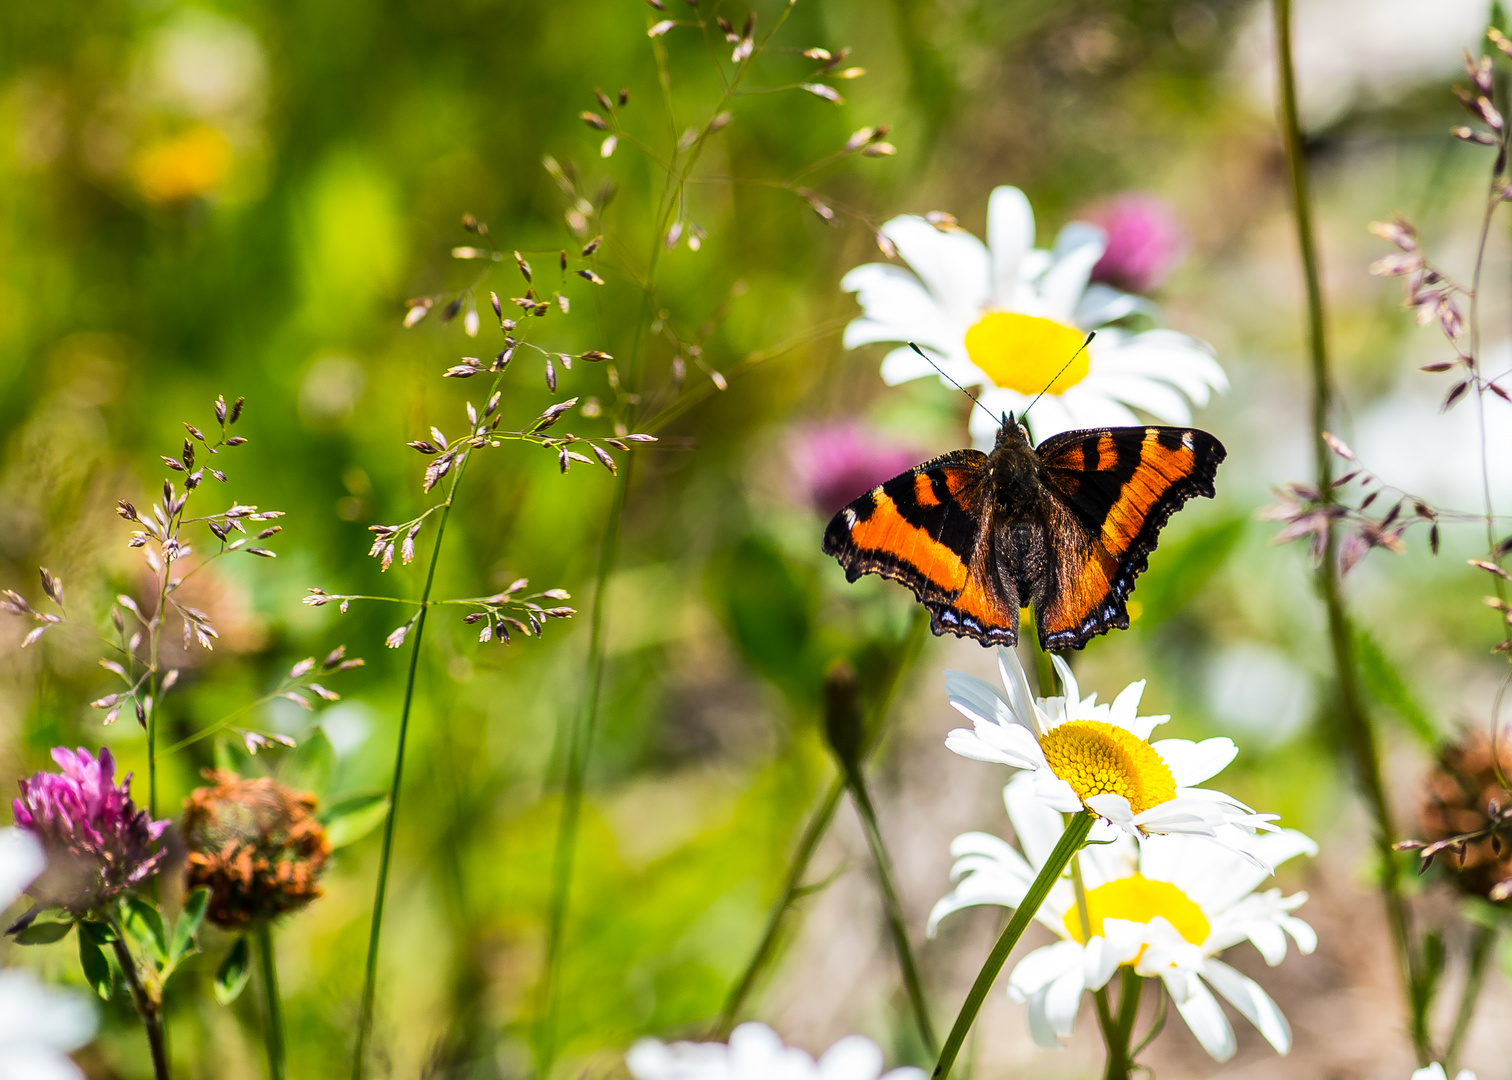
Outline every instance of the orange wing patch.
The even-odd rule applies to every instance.
[[[1216,469],[1226,452],[1212,435],[1192,429],[1149,427],[1070,432],[1047,440],[1036,449],[1043,465],[1045,484],[1056,510],[1049,532],[1049,563],[1057,569],[1051,590],[1038,614],[1042,641],[1048,648],[1079,647],[1099,632],[1129,626],[1125,601],[1156,545],[1160,529],[1187,500],[1198,495],[1212,497]]]
[[[962,450],[934,459],[875,488],[840,511],[825,531],[824,550],[838,559],[852,582],[865,573],[875,573],[907,585],[930,612],[935,633],[948,632],[1011,644],[1016,638],[1019,609],[1016,596],[1003,595],[991,549],[986,455],[974,450]]]

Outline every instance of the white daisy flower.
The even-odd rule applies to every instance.
[[[816,1061],[801,1049],[787,1047],[772,1029],[760,1023],[746,1023],[734,1029],[728,1044],[679,1042],[669,1045],[649,1038],[636,1043],[625,1057],[630,1073],[638,1080],[880,1080],[924,1080],[924,1072],[915,1068],[899,1068],[883,1075],[884,1061],[882,1051],[869,1039],[855,1035],[839,1040]]]
[[[1165,328],[1135,332],[1107,325],[1137,311],[1154,312],[1148,301],[1103,284],[1089,284],[1089,276],[1107,246],[1102,228],[1075,221],[1062,230],[1050,252],[1034,248],[1034,218],[1026,196],[1016,187],[998,187],[989,199],[987,245],[960,228],[942,231],[919,216],[901,216],[886,223],[881,230],[914,272],[886,264],[866,264],[847,273],[840,287],[856,294],[865,314],[848,324],[843,340],[848,349],[872,342],[916,342],[957,384],[982,387],[980,399],[987,411],[972,410],[971,433],[978,443],[990,447],[1001,413],[1020,413],[1040,391],[1050,388],[1035,409],[1030,422],[1037,440],[1075,428],[1138,425],[1133,407],[1171,424],[1189,425],[1192,405],[1205,406],[1212,391],[1227,390],[1227,379],[1207,344]],[[889,352],[882,365],[882,376],[889,385],[937,373],[930,363],[905,346]],[[1090,329],[1099,331],[1093,343],[1072,361]]]
[[[1035,699],[1014,651],[999,646],[998,659],[1006,695],[989,682],[969,674],[947,669],[946,686],[951,705],[973,722],[973,729],[955,729],[946,737],[947,748],[964,757],[1031,771],[1035,795],[1050,809],[1071,814],[1086,808],[1100,818],[1090,837],[1095,842],[1112,834],[1105,822],[1134,837],[1165,833],[1197,834],[1247,851],[1240,839],[1259,830],[1274,830],[1275,815],[1258,813],[1224,793],[1193,786],[1219,773],[1238,753],[1233,741],[1219,737],[1198,742],[1176,739],[1149,742],[1152,730],[1170,717],[1136,715],[1145,681],[1132,682],[1111,704],[1097,704],[1095,693],[1082,700],[1072,670],[1058,656],[1051,656],[1066,696]]]
[[[1215,990],[1252,1023],[1280,1054],[1289,1051],[1292,1037],[1285,1017],[1257,983],[1216,958],[1222,950],[1248,939],[1272,967],[1285,959],[1288,933],[1305,955],[1317,946],[1313,929],[1289,913],[1307,899],[1303,892],[1284,898],[1278,888],[1255,892],[1267,875],[1255,862],[1280,863],[1299,854],[1316,854],[1316,844],[1298,831],[1284,830],[1246,838],[1250,859],[1192,836],[1157,836],[1137,845],[1127,836],[1114,836],[1109,844],[1089,846],[1080,852],[1091,938],[1085,941],[1073,886],[1067,878],[1057,881],[1035,917],[1061,939],[1026,955],[1009,975],[1008,994],[1016,1002],[1028,1002],[1030,1032],[1039,1045],[1054,1049],[1068,1041],[1083,992],[1102,988],[1120,967],[1128,964],[1140,976],[1161,979],[1182,1017],[1207,1052],[1221,1062],[1235,1053],[1235,1034],[1211,991]],[[998,837],[982,833],[965,833],[952,843],[954,890],[935,905],[928,924],[931,936],[944,916],[971,905],[990,904],[1018,907],[1061,835],[1064,820],[1038,797],[1033,776],[1020,773],[1004,788],[1005,803],[1023,854]]]
[[[0,1080],[83,1080],[83,1074],[65,1054],[92,1039],[96,1024],[94,1011],[81,995],[53,990],[42,984],[30,971],[0,968]],[[0,827],[0,912],[11,905],[44,868],[43,851],[34,837],[21,829]]]
[[[1412,1075],[1412,1080],[1447,1080],[1446,1070],[1442,1064],[1436,1062],[1417,1070]],[[1476,1074],[1466,1068],[1457,1073],[1455,1080],[1477,1080]]]

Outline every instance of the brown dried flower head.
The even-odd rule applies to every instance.
[[[230,772],[204,771],[212,786],[197,788],[187,800],[183,826],[187,849],[187,888],[207,886],[212,894],[206,918],[223,929],[238,929],[265,922],[302,907],[321,895],[318,881],[331,850],[324,829],[314,815],[317,799],[308,793],[298,792],[271,778],[243,779]]]
[[[1498,836],[1493,824],[1504,817],[1504,809],[1512,798],[1502,785],[1493,766],[1491,743],[1484,730],[1472,730],[1442,753],[1438,766],[1427,776],[1421,815],[1425,839],[1432,842],[1464,837],[1464,843],[1445,850],[1439,861],[1450,882],[1463,894],[1503,900],[1512,889],[1512,848]],[[1497,749],[1504,777],[1512,773],[1512,749],[1502,743]]]

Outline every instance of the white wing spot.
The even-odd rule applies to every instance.
[[[847,508],[844,511],[844,517],[848,528],[853,528],[857,523],[858,519],[854,510]]]
[[[1194,441],[1192,432],[1188,431],[1183,433],[1181,441],[1184,448],[1190,451],[1194,449]]]

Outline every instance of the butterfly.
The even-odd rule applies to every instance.
[[[991,454],[964,448],[927,461],[869,491],[840,510],[825,529],[824,550],[838,560],[852,583],[865,573],[875,573],[908,586],[930,613],[932,632],[974,638],[986,646],[1016,644],[1021,606],[1032,606],[1042,649],[1081,648],[1094,636],[1130,625],[1126,602],[1167,520],[1192,496],[1213,497],[1216,469],[1227,453],[1216,437],[1196,429],[1150,426],[1068,431],[1031,447],[1026,429],[1004,415]]]

